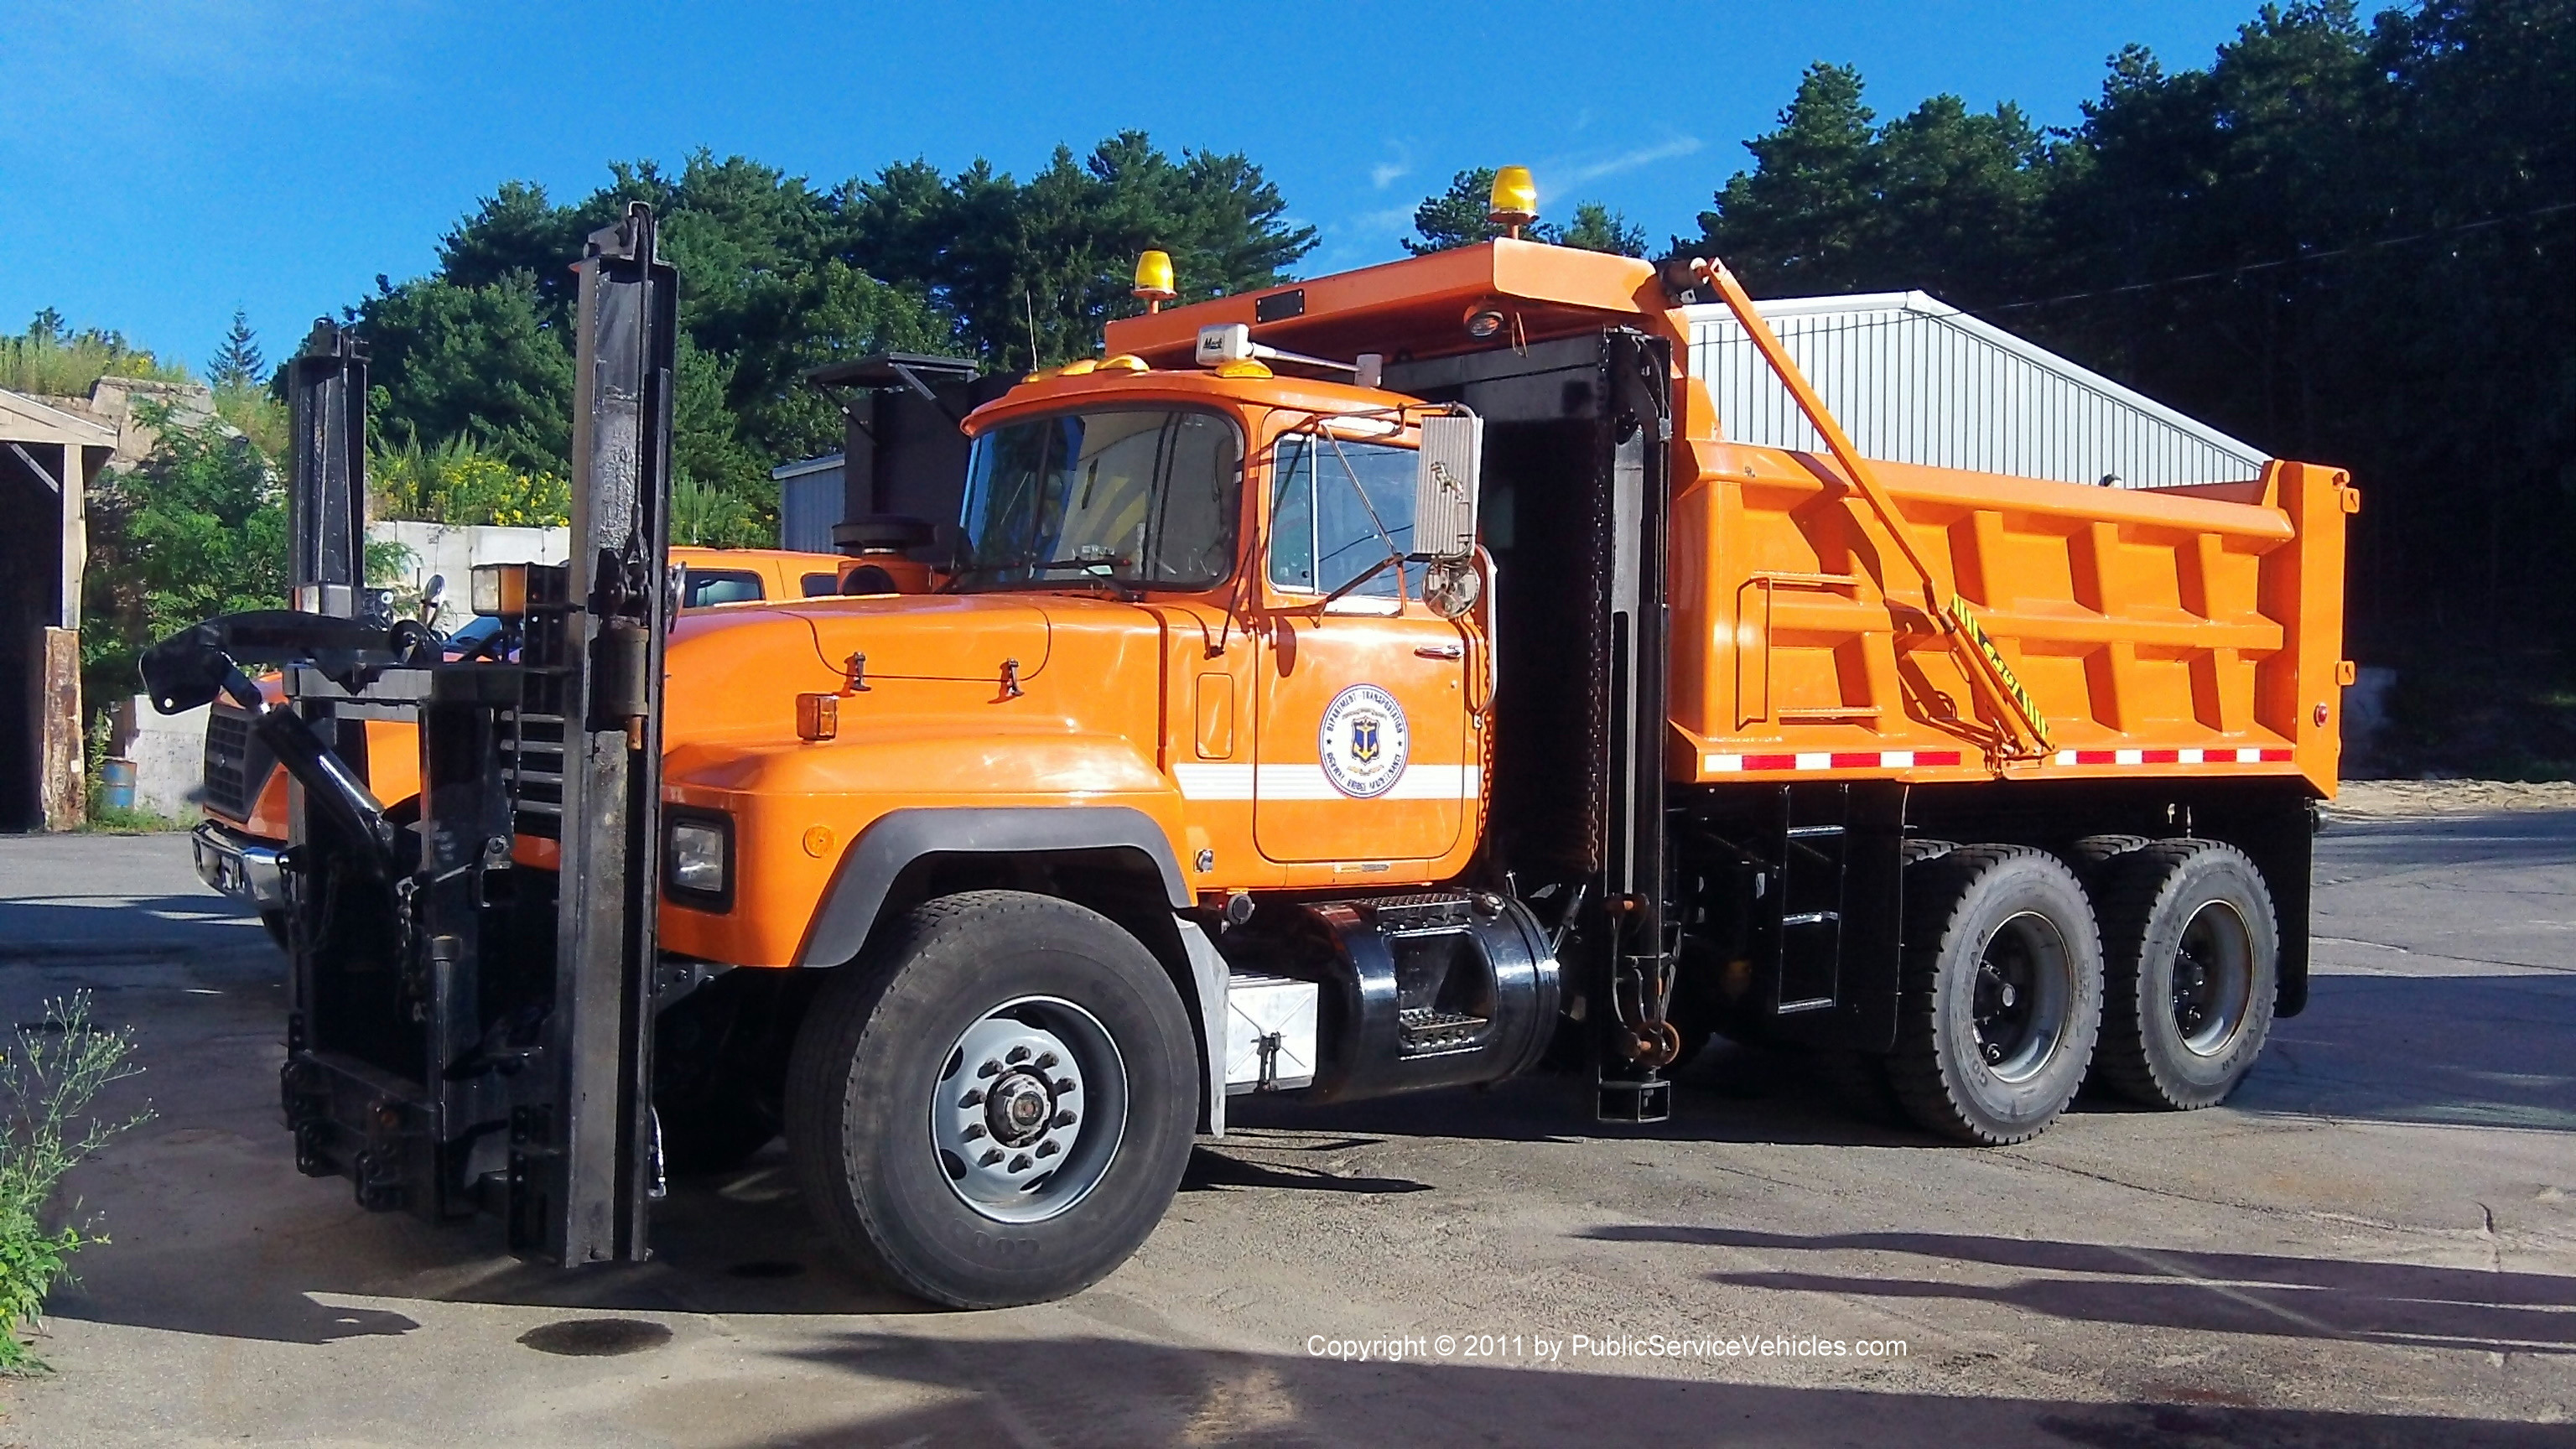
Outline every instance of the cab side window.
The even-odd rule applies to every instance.
[[[757,573],[735,570],[704,570],[692,567],[685,570],[681,607],[686,608],[761,600],[763,596],[761,581]]]
[[[841,592],[839,578],[835,573],[803,573],[800,582],[803,597],[810,598],[834,595]]]
[[[1275,588],[1330,595],[1376,567],[1377,572],[1349,591],[1358,597],[1420,596],[1423,565],[1389,562],[1413,551],[1415,453],[1410,449],[1300,432],[1281,439],[1275,450],[1268,573]]]

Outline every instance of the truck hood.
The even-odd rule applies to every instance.
[[[1025,593],[973,595],[908,595],[817,599],[783,610],[809,623],[820,660],[836,674],[846,669],[853,654],[864,654],[868,679],[972,680],[998,683],[1008,661],[1024,686],[1044,668],[1051,650],[1048,605],[1059,601]]]
[[[1111,793],[1161,790],[1151,747],[1159,721],[1162,627],[1151,611],[1110,599],[1021,594],[855,598],[787,607],[742,606],[683,617],[668,643],[664,756],[670,786],[779,794],[1056,791]],[[842,693],[834,740],[809,745],[796,736],[799,693]],[[843,693],[847,659],[865,653],[866,693]],[[1005,661],[1016,661],[1017,691],[1002,687]]]
[[[706,742],[795,744],[796,694],[839,692],[853,654],[864,654],[869,706],[842,710],[845,731],[862,718],[896,716],[917,721],[1002,698],[1005,667],[1030,696],[1052,695],[1046,673],[1065,627],[1081,637],[1154,633],[1151,616],[1120,601],[1048,594],[983,594],[830,598],[789,605],[743,605],[681,614],[666,649],[665,750]],[[1073,701],[1065,700],[1021,714],[1051,714]],[[976,708],[979,729],[991,722]],[[931,694],[909,694],[907,684]]]

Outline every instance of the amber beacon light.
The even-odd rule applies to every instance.
[[[1530,171],[1525,166],[1509,165],[1497,170],[1490,192],[1488,220],[1493,224],[1504,227],[1510,237],[1518,239],[1523,228],[1537,220],[1537,191]]]
[[[1132,295],[1146,301],[1149,313],[1158,313],[1162,303],[1176,299],[1173,267],[1167,252],[1159,249],[1148,249],[1141,253],[1135,271]]]

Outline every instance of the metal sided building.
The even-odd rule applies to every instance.
[[[2144,488],[2245,481],[2258,476],[2268,456],[2247,444],[1919,291],[1761,301],[1759,310],[1864,455],[1890,461],[2081,483]],[[1723,304],[1689,306],[1691,371],[1707,385],[1729,440],[1821,453],[1824,445]]]
[[[832,528],[842,521],[845,509],[844,454],[838,452],[778,466],[770,474],[780,487],[780,548],[805,552],[826,553],[833,551]]]

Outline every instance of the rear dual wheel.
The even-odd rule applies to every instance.
[[[2133,1101],[2159,1109],[2192,1110],[2222,1102],[2250,1069],[2268,1038],[2277,992],[2279,930],[2269,890],[2253,862],[2235,847],[2193,838],[2149,842],[2108,862],[2098,884],[2107,982],[2097,1071],[2105,1085]]]
[[[1898,1044],[1887,1065],[1890,1084],[1909,1115],[1929,1130],[1967,1142],[1992,1145],[2023,1141],[2046,1129],[2085,1080],[2100,1024],[2103,980],[2101,949],[2090,904],[2070,868],[2052,854],[2021,846],[1970,844],[1908,866]]]
[[[1197,1119],[1199,1062],[1190,1018],[1169,976],[1136,939],[1102,916],[1061,899],[989,890],[946,897],[918,908],[856,962],[835,971],[808,1012],[791,1061],[786,1126],[798,1180],[808,1203],[844,1252],[872,1275],[915,1295],[959,1308],[999,1307],[1063,1297],[1099,1280],[1136,1251],[1169,1205],[1189,1156]]]

